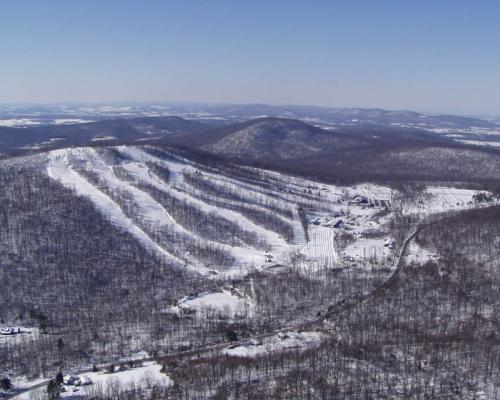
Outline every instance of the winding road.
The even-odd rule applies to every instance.
[[[245,342],[252,339],[261,340],[271,337],[281,332],[285,333],[297,330],[301,330],[310,329],[316,327],[322,329],[324,321],[331,321],[336,319],[362,304],[372,300],[396,281],[405,264],[404,261],[409,246],[411,242],[424,228],[437,223],[442,220],[438,220],[432,222],[420,225],[405,239],[401,247],[393,264],[396,267],[390,277],[381,284],[368,293],[359,297],[351,304],[331,312],[326,312],[312,320],[299,324],[283,328],[270,332],[249,338],[245,338]],[[229,343],[223,343],[190,350],[175,352],[153,357],[148,357],[134,361],[139,362],[156,361],[174,357],[206,355],[227,348]],[[49,379],[41,382],[3,397],[3,399],[13,399],[23,394],[48,386]],[[79,369],[81,370],[72,371],[72,374],[77,375],[92,372],[92,368]],[[104,369],[110,364],[109,362],[98,366],[99,369]],[[117,366],[121,363],[115,363]],[[232,344],[239,344],[237,342]]]

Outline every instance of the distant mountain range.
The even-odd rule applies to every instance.
[[[326,179],[396,179],[496,180],[500,165],[500,126],[494,122],[481,119],[448,115],[434,116],[405,111],[390,111],[375,109],[334,109],[318,107],[251,105],[171,105],[165,108],[147,105],[143,106],[121,106],[69,107],[38,110],[34,108],[3,110],[0,120],[0,152],[6,156],[74,146],[100,146],[122,144],[148,144],[176,146],[266,167],[282,169]],[[180,115],[160,115],[174,112]],[[466,168],[460,164],[467,160]]]
[[[98,142],[111,144],[115,143],[154,140],[160,139],[170,135],[192,133],[207,130],[208,125],[174,116],[166,116],[164,117],[146,117],[103,119],[98,121],[67,124],[57,124],[47,123],[20,125],[16,127],[8,126],[0,126],[0,152],[12,152],[17,153],[31,150],[48,149],[58,147],[80,146]]]
[[[200,150],[252,164],[256,163],[264,167],[282,169],[327,180],[376,180],[423,179],[460,181],[464,180],[487,181],[496,180],[500,173],[500,149],[482,147],[459,142],[452,137],[420,129],[412,128],[368,126],[344,126],[334,130],[321,129],[298,120],[266,117],[239,123],[194,134],[172,135],[165,140],[166,143]]]
[[[264,117],[278,117],[296,119],[300,119],[313,124],[395,126],[407,126],[427,128],[452,128],[459,129],[476,127],[487,128],[492,128],[496,125],[492,121],[476,118],[448,115],[431,115],[408,111],[391,111],[380,109],[348,108],[332,108],[312,106],[278,106],[255,104],[257,105],[216,105],[185,109],[181,107],[175,109],[179,115],[183,115],[187,112],[190,116],[209,114],[222,118],[242,119],[246,120]]]
[[[204,121],[211,121],[210,125],[225,122],[240,122],[263,117],[277,117],[303,120],[312,124],[343,125],[410,126],[428,128],[447,128],[452,129],[477,128],[494,128],[500,121],[500,117],[488,119],[449,115],[433,115],[409,111],[394,111],[375,108],[329,108],[329,107],[286,105],[282,106],[261,104],[214,104],[192,103],[160,103],[158,104],[109,104],[91,105],[87,104],[43,105],[19,105],[0,108],[0,125],[2,119],[15,118],[35,118],[42,121],[51,118],[68,118],[68,116],[80,118],[97,119],[121,117],[160,116],[174,115]]]

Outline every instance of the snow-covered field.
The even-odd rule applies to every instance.
[[[87,196],[105,216],[109,217],[111,222],[127,231],[146,248],[175,261],[180,262],[177,258],[166,251],[152,240],[145,232],[131,221],[123,212],[119,205],[115,203],[112,199],[89,182],[72,168],[68,157],[75,154],[77,150],[72,151],[66,150],[57,150],[50,153],[50,160],[48,166],[48,173],[50,177],[57,180],[66,186],[75,190],[78,195]]]
[[[187,296],[180,300],[174,310],[175,311],[184,312],[204,310],[212,310],[231,316],[250,312],[253,305],[249,298],[225,290],[220,292],[207,292],[201,293],[196,296]]]
[[[146,233],[143,226],[138,226],[124,212],[122,207],[78,172],[82,167],[96,174],[113,190],[123,190],[131,195],[137,207],[137,216],[147,225],[159,224],[164,225],[195,239],[211,242],[234,256],[237,261],[235,266],[236,272],[251,267],[258,267],[265,264],[266,258],[265,252],[248,246],[228,246],[210,239],[198,237],[195,233],[184,228],[159,204],[148,194],[125,181],[118,179],[113,172],[113,164],[106,162],[95,150],[88,148],[58,150],[51,152],[47,170],[49,176],[72,188],[79,194],[90,198],[101,212],[110,218],[112,222],[133,234],[144,246],[183,265],[185,260],[180,260],[157,243]],[[284,223],[288,223],[294,230],[295,237],[292,243],[288,243],[276,232],[251,220],[233,207],[237,202],[228,203],[228,207],[209,204],[200,196],[193,196],[194,190],[186,190],[183,174],[196,172],[199,168],[189,161],[176,158],[158,158],[139,149],[122,146],[118,148],[127,160],[120,163],[121,167],[137,181],[144,182],[181,200],[189,203],[206,213],[213,213],[236,224],[243,230],[254,233],[269,245],[269,251],[274,261],[279,262],[287,258],[294,246],[305,243],[299,218],[290,219],[278,216]],[[269,193],[269,189],[254,188],[248,183],[206,172],[208,176],[232,189],[238,189],[240,193],[255,197],[255,203],[243,205],[259,212],[269,212],[263,205],[274,200],[278,196],[282,198],[281,202],[293,209],[295,205],[293,201],[301,196],[281,192]],[[163,181],[148,169],[145,162],[153,162],[168,168],[171,176],[168,182]],[[191,259],[189,263],[201,272],[208,272],[209,268]]]
[[[223,350],[223,354],[240,357],[253,357],[272,352],[312,348],[319,345],[325,338],[327,334],[311,331],[297,332],[293,331],[291,332],[281,333],[265,339],[261,341],[252,340],[248,343],[243,345],[231,346]]]
[[[311,240],[300,250],[306,257],[306,263],[313,264],[313,266],[318,268],[325,267],[332,267],[336,265],[338,261],[338,255],[335,243],[335,236],[339,233],[330,227],[318,226],[313,226],[310,230],[309,236]]]
[[[500,141],[486,141],[468,140],[460,140],[462,143],[467,144],[483,146],[492,147],[500,147]]]
[[[418,199],[411,204],[406,204],[403,208],[403,214],[433,214],[451,211],[458,211],[478,206],[474,202],[474,196],[478,194],[481,191],[467,189],[453,188],[447,187],[429,186],[425,191]]]
[[[20,326],[0,326],[0,346],[4,343],[14,344],[26,340],[32,340],[37,338],[39,334],[38,328],[32,328]]]
[[[56,119],[52,121],[52,123],[57,125],[72,124],[76,124],[93,122],[94,121],[90,120],[75,118],[66,118],[64,119]]]
[[[178,265],[211,276],[214,270],[219,274],[230,275],[245,273],[250,268],[268,268],[277,265],[289,265],[297,253],[303,255],[299,265],[305,267],[335,267],[346,262],[359,265],[383,265],[391,263],[393,249],[392,238],[383,230],[391,218],[397,192],[390,188],[369,183],[348,187],[334,186],[273,172],[247,168],[254,178],[247,179],[210,168],[168,151],[148,151],[151,147],[119,146],[113,148],[118,157],[92,148],[78,148],[55,150],[49,153],[47,171],[49,176],[93,201],[97,208],[116,225],[127,231],[146,248]],[[151,187],[193,207],[201,212],[230,222],[243,231],[256,235],[267,248],[263,249],[243,243],[229,244],[219,241],[217,237],[205,237],[181,223],[147,191],[138,187],[138,183]],[[479,191],[444,187],[429,187],[415,199],[402,205],[403,214],[431,214],[474,207],[473,197]],[[190,240],[220,249],[233,257],[235,263],[228,269],[222,270],[192,254],[175,252],[175,248],[167,248],[150,234],[154,227],[164,227]],[[275,220],[293,229],[293,239],[287,240],[269,226],[249,217],[240,207],[263,216],[272,215]],[[217,192],[205,192],[187,182],[186,176],[201,176],[216,187],[238,195],[229,198]],[[309,222],[309,243],[306,239],[297,211],[298,204],[307,207]],[[126,193],[135,210],[132,216],[111,194],[117,192]],[[108,189],[103,190],[81,173],[82,169],[97,176]],[[169,179],[161,178],[149,167],[153,164],[168,169]],[[127,175],[128,179],[117,177],[115,169],[118,165]],[[343,236],[349,236],[349,240],[342,246]]]
[[[9,127],[32,126],[41,124],[39,123],[41,122],[31,119],[19,118],[21,119],[0,119],[0,126]]]
[[[439,259],[439,255],[428,250],[423,248],[414,242],[411,242],[409,246],[408,251],[406,258],[406,262],[422,265],[429,261],[437,262]]]
[[[173,382],[168,376],[160,372],[161,366],[151,360],[150,362],[144,362],[142,366],[124,369],[123,371],[116,367],[115,372],[111,373],[107,371],[91,372],[79,375],[71,375],[65,376],[65,382],[73,382],[72,376],[79,384],[64,384],[64,390],[59,397],[68,399],[79,398],[91,398],[97,393],[102,392],[106,393],[115,392],[119,386],[123,390],[134,388],[141,388],[146,390],[155,386],[170,386]],[[27,400],[43,398],[47,388],[43,387],[42,388],[19,395],[16,399]],[[35,381],[20,383],[16,385],[19,388],[28,387],[38,383]]]
[[[459,135],[479,135],[484,136],[482,135],[495,136],[500,136],[500,128],[490,128],[474,127],[469,128],[425,128],[432,132],[442,134],[446,134],[446,136],[455,137]]]
[[[9,127],[22,127],[42,125],[48,124],[55,125],[65,125],[85,123],[92,122],[91,120],[79,119],[79,118],[49,119],[23,118],[12,118],[8,119],[0,119],[0,126]]]
[[[432,197],[431,203],[429,205],[434,212],[441,210],[445,210],[457,207],[469,207],[472,205],[473,197],[479,191],[442,187],[430,187],[426,190]]]
[[[116,140],[117,138],[114,136],[99,136],[101,137],[96,137],[92,139],[93,142],[102,141]]]
[[[343,253],[348,260],[360,263],[368,262],[373,265],[382,265],[387,262],[387,260],[393,251],[388,247],[389,239],[371,239],[361,238],[346,247]]]
[[[130,232],[147,247],[184,265],[184,261],[179,259],[160,246],[139,227],[133,223],[123,212],[121,207],[109,197],[79,174],[75,169],[84,167],[96,173],[114,190],[125,190],[134,198],[138,215],[146,224],[158,224],[167,225],[173,229],[196,239],[207,241],[179,225],[166,210],[145,192],[138,189],[129,183],[118,179],[113,172],[113,165],[106,163],[93,149],[86,148],[82,149],[58,150],[51,152],[48,168],[49,176],[76,190],[80,194],[91,198],[99,209],[115,223]],[[286,246],[285,241],[277,234],[251,222],[244,216],[236,212],[213,206],[195,198],[188,193],[180,190],[182,186],[182,174],[187,171],[192,172],[196,169],[189,164],[176,161],[159,160],[139,150],[121,147],[122,153],[132,158],[120,165],[139,181],[145,182],[160,190],[165,191],[181,200],[191,202],[201,210],[208,213],[212,212],[235,222],[246,230],[255,232],[266,240],[272,247],[277,256]],[[265,263],[263,252],[247,247],[233,247],[215,243],[220,247],[237,256],[237,268],[255,266]],[[164,182],[149,171],[143,161],[156,161],[167,167],[171,174],[171,182]],[[208,268],[198,263],[195,267],[201,272],[208,272]],[[193,265],[196,260],[190,260]]]

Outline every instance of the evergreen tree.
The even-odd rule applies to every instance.
[[[49,381],[47,388],[47,394],[48,400],[56,400],[60,398],[61,384],[55,381],[57,380],[54,379]]]
[[[60,385],[62,385],[64,383],[64,379],[63,375],[61,371],[60,371],[56,374],[55,381],[56,383]]]
[[[6,391],[10,390],[13,386],[11,381],[10,378],[6,377],[0,379],[0,388]]]

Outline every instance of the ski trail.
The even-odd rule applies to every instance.
[[[101,177],[105,179],[107,184],[114,188],[118,188],[128,191],[133,197],[136,202],[141,219],[152,225],[156,223],[169,226],[193,240],[201,241],[211,246],[219,248],[231,254],[237,262],[237,267],[242,261],[244,265],[254,265],[264,262],[264,256],[262,251],[251,248],[234,246],[229,245],[204,238],[188,230],[178,223],[172,215],[148,193],[132,185],[117,178],[112,169],[93,149],[88,149],[88,156],[92,158],[92,164]],[[142,179],[148,182],[149,170],[147,167],[134,163],[125,163],[118,164],[129,173]],[[192,262],[196,264],[200,263]]]
[[[147,171],[139,170],[131,164],[122,164],[121,166],[129,173],[147,181],[159,189],[167,192],[180,200],[187,201],[195,205],[206,212],[213,212],[220,216],[238,224],[242,229],[253,232],[264,238],[269,244],[277,250],[276,247],[287,247],[286,241],[277,233],[264,228],[256,224],[241,214],[235,211],[211,205],[187,193],[181,191],[176,187],[175,183],[182,183],[182,171],[190,167],[177,162],[166,161],[155,157],[139,149],[126,147],[120,147],[119,150],[124,154],[136,161],[147,161],[160,162],[168,168],[171,174],[173,187],[159,178],[149,170],[149,176]]]
[[[305,254],[309,258],[313,260],[317,267],[324,267],[322,266],[330,267],[334,266],[338,261],[338,255],[335,244],[335,231],[331,228],[315,227],[310,230],[310,242],[305,245],[301,250],[301,253]]]
[[[233,190],[237,192],[244,192],[246,196],[262,202],[269,200],[279,206],[280,201],[289,204],[295,205],[294,202],[284,197],[282,192],[265,189],[260,188],[257,184],[252,184],[237,180],[237,179],[208,171],[203,166],[197,165],[190,161],[185,163],[176,158],[168,159],[163,159],[150,154],[143,150],[133,147],[121,146],[117,149],[122,153],[139,161],[150,161],[163,164],[171,169],[172,175],[170,180],[172,184],[182,190],[181,187],[185,185],[183,176],[185,172],[193,173],[201,170],[204,176],[209,178],[215,183],[227,184]],[[247,207],[252,207],[257,210],[269,213],[273,213],[275,217],[279,218],[287,223],[292,223],[294,220],[261,205],[253,203],[248,203],[238,200],[230,200],[235,204],[243,204]],[[293,212],[293,208],[291,209],[286,208],[281,211],[289,210]],[[278,195],[278,198],[272,197],[272,194]],[[168,158],[168,153],[164,155]]]
[[[107,216],[114,225],[118,226],[131,234],[143,247],[160,255],[177,264],[183,265],[184,261],[180,259],[168,252],[151,239],[146,233],[131,221],[123,212],[119,205],[89,182],[72,168],[68,158],[68,149],[62,149],[53,151],[49,153],[49,162],[47,168],[48,175],[53,179],[58,181],[66,187],[72,189],[79,195],[89,198],[103,215]]]

